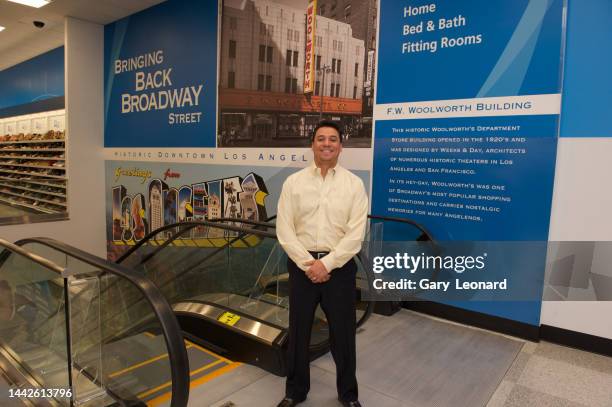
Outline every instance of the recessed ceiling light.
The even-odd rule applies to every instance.
[[[38,8],[42,7],[50,3],[53,0],[7,0],[16,3],[22,4],[28,6]]]
[[[5,28],[6,27],[0,26],[0,32],[4,30]]]

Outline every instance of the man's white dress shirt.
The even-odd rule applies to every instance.
[[[363,182],[354,174],[338,165],[328,171],[324,179],[321,174],[321,170],[313,164],[288,177],[283,186],[277,209],[276,229],[279,242],[290,258],[304,271],[309,268],[303,264],[313,258],[309,251],[329,251],[329,254],[321,259],[328,272],[341,267],[360,251],[365,234],[368,208],[368,201]]]

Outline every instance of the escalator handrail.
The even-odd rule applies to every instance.
[[[158,246],[156,250],[146,255],[139,263],[142,264],[148,261],[167,246],[180,237],[194,228],[199,225],[194,224],[188,227],[184,227]],[[218,224],[226,225],[220,222],[232,222],[236,223],[238,222],[256,226],[270,227],[270,225],[262,222],[247,220],[242,220],[235,218],[217,218],[209,221]],[[238,236],[232,236],[232,240],[227,243],[232,243],[235,241],[240,239],[251,232],[252,228],[247,228]],[[116,262],[120,263],[134,251],[130,250],[117,259]],[[159,229],[154,233],[158,234]],[[223,227],[219,227],[219,229],[224,229]],[[221,246],[219,249],[224,250]],[[179,224],[183,224],[186,222],[182,222]]]
[[[384,216],[369,214],[367,214],[368,219],[378,220],[389,221],[408,224],[414,226],[422,232],[422,234],[426,236],[429,241],[434,241],[433,237],[429,231],[423,226],[417,222],[413,220],[408,218],[404,218]],[[275,214],[274,216],[270,217],[264,221],[258,221],[248,220],[237,218],[220,218],[211,221],[219,222],[228,221],[226,222],[244,223],[253,225],[258,226],[262,226],[272,228],[276,228],[276,224],[268,221],[275,220],[276,216]]]
[[[12,243],[3,239],[0,239],[0,246],[1,246],[7,249],[11,252],[14,252],[36,263],[61,275],[64,270],[64,268],[45,258],[35,254],[27,251],[18,245]]]
[[[111,262],[54,239],[41,237],[23,239],[14,243],[19,247],[29,243],[37,243],[54,249],[97,268],[126,280],[138,288],[151,306],[158,320],[164,336],[171,368],[172,389],[171,407],[186,407],[189,397],[189,388],[190,382],[188,358],[182,333],[175,315],[166,299],[149,278],[126,267]]]
[[[431,233],[423,226],[417,222],[407,218],[390,217],[386,216],[375,215],[369,214],[368,217],[370,219],[377,220],[390,221],[409,224],[414,226],[422,232],[422,234],[426,236],[428,240],[435,244],[435,241]]]
[[[275,219],[276,215],[266,218],[266,221],[255,221],[246,219],[234,218],[220,218],[206,221],[202,220],[196,221],[179,222],[163,226],[150,232],[118,258],[115,262],[120,263],[124,260],[153,237],[161,232],[173,228],[190,226],[185,231],[198,226],[202,226],[217,227],[221,229],[232,231],[250,233],[266,237],[277,238],[275,233],[257,229],[240,227],[226,224],[222,222],[231,222],[247,224],[275,229],[277,224],[267,222]],[[403,218],[383,216],[368,214],[368,219],[398,222],[412,225],[419,229],[424,236],[435,245],[435,241],[432,235],[426,228],[415,221],[407,218]],[[180,233],[172,237],[177,238]]]
[[[414,226],[421,231],[421,232],[434,247],[438,246],[437,245],[430,232],[426,228],[415,221],[407,218],[403,218],[391,217],[369,214],[366,216],[370,219],[396,222],[408,224]],[[373,312],[374,306],[374,301],[365,301],[367,305],[364,314],[357,323],[357,328],[363,325],[370,317]],[[367,261],[361,251],[357,255],[362,263],[363,265],[367,264]],[[366,276],[369,277],[369,273],[366,272]]]
[[[193,221],[179,222],[163,226],[152,231],[147,234],[138,242],[119,257],[115,262],[120,263],[126,258],[161,232],[170,229],[179,227],[184,228],[189,227],[189,229],[199,226],[204,226],[222,229],[230,231],[246,233],[247,234],[252,234],[265,237],[276,238],[276,234],[271,232],[256,229],[246,228],[230,225],[220,222],[199,220]]]
[[[255,226],[259,226],[275,228],[277,224],[267,222],[267,220],[265,221],[258,221],[249,219],[235,218],[223,217],[225,218],[219,218],[210,220],[208,221],[215,222],[229,222],[247,224]]]
[[[442,248],[438,242],[433,237],[433,236],[425,227],[413,220],[408,218],[402,218],[385,216],[373,215],[368,215],[368,218],[376,220],[390,221],[408,224],[414,226],[421,231],[421,235],[415,241],[423,241],[428,242],[436,255],[438,255],[442,252]],[[441,271],[439,266],[436,266],[433,271],[432,280],[437,281],[439,275]],[[419,298],[415,295],[423,291],[423,289],[420,289],[413,292],[412,297]],[[422,235],[427,239],[420,239]]]
[[[360,328],[370,317],[373,312],[374,307],[375,303],[372,301],[364,301],[366,304],[366,308],[364,313],[361,317],[357,322],[356,325],[356,329]],[[365,265],[366,264],[362,258],[361,252],[355,256],[359,258],[363,265]],[[366,271],[366,275],[368,274]]]

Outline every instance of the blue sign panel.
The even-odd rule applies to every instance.
[[[568,15],[563,94],[563,101],[560,137],[612,137],[612,128],[609,121],[612,111],[612,55],[609,44],[612,33],[612,8],[609,0],[593,0],[589,1],[572,1],[569,6]]]
[[[377,103],[458,99],[499,96],[558,93],[559,88],[559,75],[561,36],[562,0],[500,0],[446,1],[424,0],[408,2],[393,0],[381,0],[381,23],[379,38],[379,72],[377,84]]]
[[[382,0],[378,70],[372,210],[374,214],[412,218],[422,224],[439,240],[504,241],[547,241],[548,235],[560,110],[560,61],[563,31],[563,0],[477,0],[468,2],[426,1],[407,2]],[[441,302],[535,325],[539,324],[540,302],[468,302],[446,301],[442,297]],[[539,272],[529,277],[513,271],[511,264],[497,273],[508,277],[508,284],[523,284],[532,292],[541,292],[546,252],[545,247],[530,255]]]
[[[218,9],[217,1],[202,1],[170,0],[161,4],[105,26],[105,147],[215,147],[216,120]]]
[[[64,47],[60,47],[53,50],[9,68],[0,72],[0,109],[8,108],[26,104],[33,103],[52,98],[60,97],[64,95]]]

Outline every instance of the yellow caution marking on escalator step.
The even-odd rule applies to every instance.
[[[203,238],[193,239],[183,238],[174,240],[170,245],[177,247],[202,247],[206,248],[217,247],[224,247],[230,245],[230,240],[235,237],[211,237],[209,238]],[[258,236],[254,235],[248,235],[238,240],[231,242],[231,246],[241,248],[250,247],[254,247],[261,243],[262,239]],[[152,239],[145,244],[153,246],[162,246],[166,241],[166,239]],[[122,241],[113,241],[113,245],[120,246],[134,246],[136,243],[133,239],[126,242]]]
[[[225,366],[210,373],[195,380],[191,381],[190,386],[190,390],[213,379],[231,371],[243,364],[239,362],[233,362]]]
[[[203,371],[222,363],[226,363],[222,360],[220,359],[206,365],[202,367],[197,369],[190,372],[190,376],[192,376]]]
[[[192,390],[196,387],[212,380],[217,377],[229,372],[242,365],[242,363],[238,362],[233,362],[225,366],[199,378],[191,381],[190,386],[190,390]],[[171,398],[171,391],[155,398],[151,400],[146,402],[148,407],[155,407],[167,401]],[[139,398],[154,393],[151,391],[146,392],[137,396]],[[165,383],[164,387],[168,387],[172,384],[170,382],[166,384]],[[159,389],[152,389],[154,390],[160,390]],[[189,374],[193,376],[193,373]]]
[[[244,236],[244,240],[251,246],[255,246],[258,245],[261,241],[262,240],[259,236],[253,235],[249,235],[245,237]]]
[[[171,386],[172,382],[168,381],[161,385],[146,391],[137,395],[138,399],[142,399],[163,389],[167,387]],[[190,377],[191,377],[198,373],[208,369],[217,365],[224,362],[221,360],[217,360],[202,367],[190,372]]]
[[[244,248],[249,247],[244,241],[240,240],[235,240],[237,241],[232,242],[231,246],[235,248]]]
[[[194,243],[195,243],[197,247],[214,247],[214,246],[210,240],[201,238],[197,238],[199,239],[194,239]]]
[[[234,362],[230,360],[203,347],[199,346],[199,345],[188,340],[185,340],[185,343],[192,346],[197,349],[204,352],[229,364],[234,363]]]
[[[214,247],[222,247],[227,246],[228,242],[228,240],[224,238],[213,238],[208,240],[212,243]]]
[[[168,353],[151,358],[140,363],[136,364],[124,369],[112,373],[107,377],[112,378],[113,378],[123,374],[129,372],[157,361],[168,357]]]
[[[155,357],[151,358],[137,364],[131,366],[112,373],[107,377],[113,378],[147,365],[168,357],[168,353],[164,353],[166,354],[159,355]],[[186,350],[195,346],[192,342],[185,341]],[[144,332],[144,335],[153,339],[157,337],[153,334],[148,332]]]
[[[197,245],[192,239],[186,239],[182,241],[185,243],[185,246],[194,247],[198,246]]]

